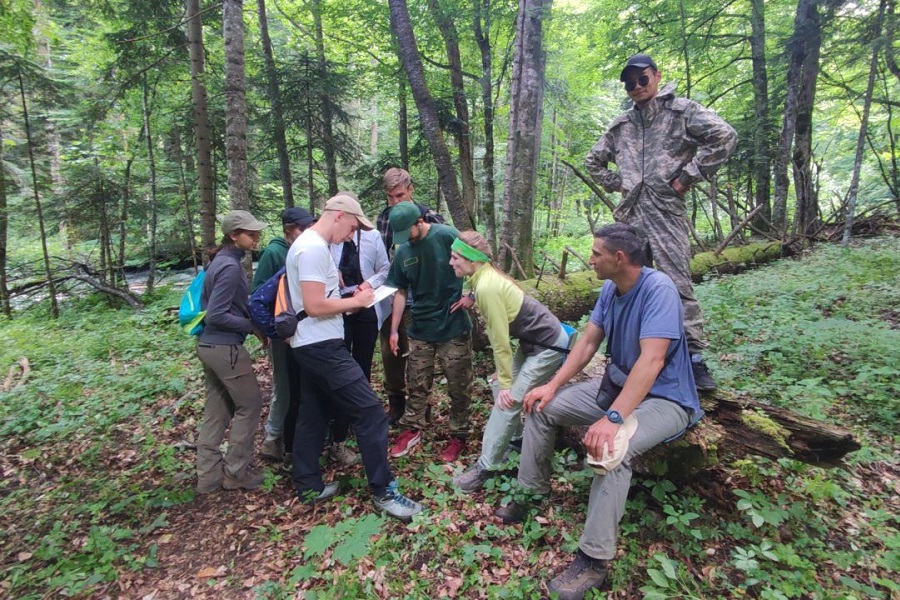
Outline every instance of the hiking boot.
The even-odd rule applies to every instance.
[[[360,459],[359,454],[349,447],[343,442],[339,443],[333,443],[328,450],[328,456],[330,461],[335,462],[344,467],[348,467],[357,463]]]
[[[409,453],[411,449],[421,441],[421,435],[419,431],[407,429],[400,433],[390,451],[390,456],[395,458],[404,456]]]
[[[284,451],[283,436],[272,437],[266,436],[260,448],[260,456],[267,460],[275,462],[283,460]]]
[[[283,455],[282,462],[282,469],[287,472],[292,472],[292,452],[287,452]]]
[[[210,494],[222,489],[222,481],[220,478],[219,480],[207,481],[198,481],[196,488],[196,492],[199,494]]]
[[[494,475],[494,471],[488,470],[481,467],[480,462],[476,461],[472,466],[459,476],[453,478],[453,484],[464,493],[469,494],[474,492],[482,488],[485,481]]]
[[[692,369],[695,381],[695,385],[698,392],[709,392],[717,389],[717,385],[710,372],[706,364],[702,360],[697,362],[691,361]]]
[[[263,475],[257,471],[248,467],[242,476],[238,478],[233,477],[226,473],[222,487],[227,490],[235,490],[239,489],[252,490],[259,488],[263,482]]]
[[[440,459],[445,462],[455,462],[465,447],[465,440],[457,437],[451,437],[449,441],[439,456]]]
[[[529,511],[531,505],[517,502],[513,500],[506,505],[499,508],[494,512],[495,516],[499,516],[504,524],[514,524],[523,522]]]
[[[389,407],[388,413],[389,425],[392,427],[397,426],[405,411],[406,403],[406,398],[402,395],[392,395],[388,397]]]
[[[561,573],[548,584],[549,592],[557,592],[559,600],[582,600],[587,592],[592,589],[599,589],[607,577],[608,571],[608,561],[589,557],[579,549],[576,554],[575,558],[568,568]]]
[[[340,489],[340,483],[336,481],[325,484],[323,489],[318,492],[312,489],[297,492],[297,496],[300,501],[309,505],[313,505],[331,498],[337,495]]]
[[[373,502],[376,508],[390,516],[398,519],[404,522],[410,522],[413,516],[420,513],[423,509],[422,505],[406,497],[399,492],[397,481],[393,480],[388,485],[384,494],[380,497],[373,498]]]

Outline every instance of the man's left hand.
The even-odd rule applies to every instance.
[[[677,176],[670,184],[673,189],[679,196],[683,196],[686,194],[690,187],[683,184]]]
[[[460,309],[469,310],[475,305],[475,301],[466,295],[461,298],[450,307],[450,312],[452,313]]]
[[[603,455],[603,447],[607,446],[611,455],[614,450],[614,440],[620,426],[610,421],[604,416],[589,428],[583,439],[586,450],[593,456],[600,460]]]

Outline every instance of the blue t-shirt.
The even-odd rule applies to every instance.
[[[622,296],[617,296],[616,284],[609,279],[604,283],[598,300],[589,318],[592,323],[603,330],[605,335],[612,345],[612,361],[629,374],[641,352],[640,340],[648,338],[665,338],[671,340],[666,356],[667,362],[651,388],[650,395],[671,400],[690,410],[699,410],[699,399],[696,390],[687,342],[683,329],[683,307],[677,289],[671,279],[663,273],[644,266],[634,287]]]

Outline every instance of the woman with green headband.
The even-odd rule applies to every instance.
[[[492,264],[492,250],[484,238],[475,231],[462,231],[452,245],[450,264],[458,278],[467,277],[475,298],[475,305],[485,320],[487,332],[494,354],[496,373],[492,382],[494,405],[484,432],[481,457],[453,482],[465,493],[475,492],[503,464],[511,439],[521,438],[521,415],[522,399],[529,390],[548,381],[563,363],[574,330],[567,328],[544,306],[526,294],[515,281]],[[511,338],[517,338],[520,344],[514,355],[510,342]]]

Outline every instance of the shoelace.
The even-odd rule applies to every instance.
[[[385,495],[385,499],[392,500],[405,508],[414,508],[415,504],[414,502],[399,492],[396,480],[388,484]]]

